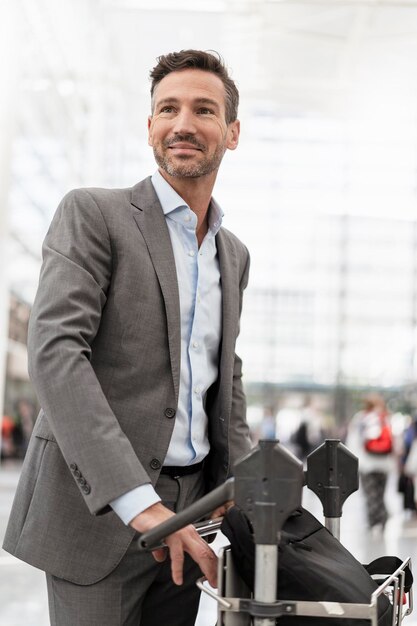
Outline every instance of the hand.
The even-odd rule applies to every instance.
[[[217,584],[217,557],[205,541],[199,535],[193,525],[189,525],[167,536],[164,540],[168,548],[171,560],[171,569],[173,582],[178,585],[181,585],[183,581],[183,572],[184,552],[188,553],[199,566],[211,586],[216,588]],[[145,532],[173,516],[174,514],[161,503],[159,502],[146,509],[129,523],[136,530],[141,533]],[[166,547],[152,551],[153,556],[157,562],[163,562],[167,555]]]
[[[213,519],[224,516],[230,507],[234,506],[234,501],[232,500],[228,500],[230,501],[227,501],[222,505],[216,508],[210,515],[210,519]]]

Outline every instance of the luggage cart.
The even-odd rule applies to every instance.
[[[251,521],[254,530],[255,552],[255,582],[253,595],[235,570],[230,547],[223,548],[219,553],[218,594],[204,584],[204,578],[196,582],[199,588],[218,602],[218,626],[274,626],[279,617],[304,616],[329,619],[367,620],[373,626],[378,626],[378,598],[385,593],[392,605],[392,626],[399,626],[413,608],[412,588],[405,592],[406,569],[411,569],[411,558],[405,559],[394,572],[378,572],[374,578],[384,580],[372,594],[368,604],[329,602],[294,601],[277,599],[278,553],[281,531],[285,522],[292,513],[301,506],[302,489],[305,484],[318,496],[322,503],[326,527],[336,538],[340,539],[340,519],[344,502],[350,494],[358,489],[358,460],[339,440],[329,439],[308,456],[305,473],[302,463],[277,440],[263,441],[235,464],[234,477],[167,521],[142,535],[139,540],[142,550],[155,549],[167,535],[205,516],[228,500],[234,500]],[[208,521],[196,524],[197,531],[204,537],[220,527],[220,521]]]

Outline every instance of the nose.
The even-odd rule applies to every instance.
[[[174,120],[173,132],[177,134],[195,134],[196,132],[195,116],[191,110],[187,108],[182,108],[175,117]]]

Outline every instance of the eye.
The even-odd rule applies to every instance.
[[[162,107],[161,107],[159,111],[159,113],[170,113],[174,112],[174,107],[170,105],[166,105]]]
[[[211,109],[207,107],[200,107],[197,112],[201,115],[213,115],[214,113],[215,112]]]

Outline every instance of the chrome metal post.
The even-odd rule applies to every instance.
[[[255,555],[255,578],[254,599],[259,602],[272,603],[276,601],[277,597],[277,583],[278,561],[278,545],[269,545],[257,544]],[[255,617],[254,622],[255,626],[274,626],[276,622],[276,618]]]
[[[325,527],[331,532],[333,536],[339,540],[340,540],[340,517],[334,518],[329,518],[331,517],[325,519]]]

